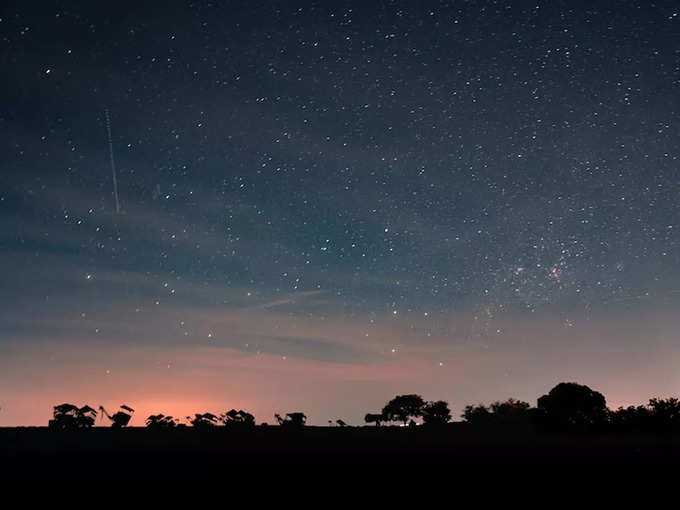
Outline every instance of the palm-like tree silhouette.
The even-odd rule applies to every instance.
[[[94,425],[97,413],[94,409],[87,405],[80,408],[72,404],[64,403],[53,407],[53,419],[49,421],[48,428],[55,430],[74,430],[78,429],[89,428]]]
[[[112,415],[107,412],[104,407],[100,405],[99,408],[102,414],[101,416],[106,416],[111,422],[111,428],[122,428],[128,425],[134,411],[135,410],[125,405],[121,405],[121,409]]]

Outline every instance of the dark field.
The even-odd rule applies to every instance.
[[[258,428],[252,431],[178,429],[165,431],[152,431],[142,428],[113,429],[101,428],[70,432],[56,432],[37,427],[0,429],[0,459],[3,471],[56,473],[131,472],[158,474],[174,472],[216,472],[241,477],[252,476],[283,479],[302,476],[309,479],[345,475],[433,480],[441,477],[519,479],[525,476],[553,477],[560,473],[581,473],[583,477],[603,479],[653,471],[674,472],[680,458],[680,442],[677,437],[595,436],[569,437],[541,435],[525,432],[473,431],[461,424],[452,424],[439,431],[393,427],[307,427],[298,431],[283,430],[278,427]]]

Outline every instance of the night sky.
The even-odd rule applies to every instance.
[[[136,407],[135,425],[153,411],[176,415],[243,407],[271,424],[274,412],[304,411],[315,425],[340,418],[356,425],[396,394],[411,393],[449,401],[456,417],[464,405],[514,397],[532,402],[558,382],[574,380],[604,392],[611,407],[679,393],[680,381],[680,6],[676,1],[479,1],[431,2],[166,2],[2,2],[0,17],[0,425],[46,424],[55,403]],[[116,213],[106,116],[108,109],[121,213]]]

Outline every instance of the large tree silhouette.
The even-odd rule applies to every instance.
[[[592,430],[606,424],[608,419],[608,411],[605,398],[602,394],[586,386],[571,382],[563,382],[552,388],[548,394],[541,396],[538,400],[538,409],[545,424],[552,428],[567,430]]]
[[[387,421],[401,421],[405,426],[409,418],[414,418],[422,416],[425,402],[420,395],[412,394],[402,395],[397,396],[386,404],[381,413]]]

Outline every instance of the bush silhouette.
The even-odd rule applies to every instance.
[[[530,404],[513,398],[510,398],[504,401],[497,401],[488,406],[481,404],[475,406],[469,405],[465,407],[462,416],[466,422],[476,424],[482,424],[486,425],[491,424],[497,425],[506,424],[524,424],[529,422],[531,414]]]
[[[464,420],[466,422],[477,425],[484,424],[488,424],[493,422],[490,408],[482,404],[477,405],[468,405],[465,407],[461,416]]]
[[[531,420],[531,411],[529,403],[510,398],[505,401],[500,402],[495,402],[491,404],[491,411],[494,422],[503,425],[519,425],[528,424]]]
[[[195,413],[194,418],[187,416],[187,419],[194,428],[199,429],[208,429],[213,427],[217,425],[218,421],[218,417],[211,413],[202,413],[204,414]]]
[[[177,420],[171,416],[167,416],[162,414],[155,415],[150,415],[146,420],[146,427],[153,430],[162,430],[173,429],[177,427]]]
[[[291,413],[287,413],[283,419],[279,414],[275,414],[275,418],[280,426],[289,429],[301,429],[305,426],[307,417],[304,413],[300,412],[295,412]]]

